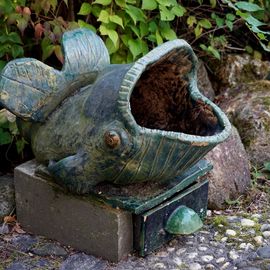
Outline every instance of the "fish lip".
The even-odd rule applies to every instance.
[[[179,39],[169,41],[157,47],[141,58],[136,61],[126,73],[122,81],[120,88],[118,102],[118,108],[121,113],[128,128],[134,135],[143,134],[161,136],[165,136],[169,139],[178,140],[184,143],[199,145],[219,144],[228,138],[231,132],[231,125],[225,113],[216,105],[201,93],[200,92],[197,86],[197,76],[196,67],[198,60],[191,47],[185,40]],[[167,131],[156,129],[150,129],[139,125],[136,121],[132,114],[130,104],[130,98],[133,90],[137,82],[140,78],[143,72],[146,70],[147,66],[154,63],[173,50],[179,48],[186,50],[192,57],[192,68],[188,75],[189,83],[188,91],[193,99],[196,100],[200,99],[211,107],[218,119],[220,125],[223,129],[219,133],[209,136],[203,136],[193,135],[181,132]]]

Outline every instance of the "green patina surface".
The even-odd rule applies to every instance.
[[[196,70],[197,58],[189,45],[183,40],[176,40],[165,43],[150,52],[132,64],[122,65],[110,65],[108,52],[103,42],[96,34],[86,29],[78,29],[65,33],[63,37],[63,48],[65,59],[65,63],[61,72],[34,59],[28,58],[18,59],[10,62],[4,69],[0,78],[0,104],[18,116],[18,121],[23,134],[27,135],[31,143],[33,151],[37,161],[47,166],[48,171],[57,183],[68,188],[71,192],[79,194],[89,194],[97,184],[107,181],[120,185],[124,185],[145,182],[167,183],[193,166],[208,152],[219,143],[225,140],[230,135],[230,124],[224,113],[214,104],[200,93],[197,87],[196,76]],[[183,74],[179,72],[178,82],[186,87],[175,88],[180,92],[185,89],[184,96],[198,119],[204,121],[206,127],[212,127],[203,135],[171,129],[167,130],[161,127],[149,128],[138,124],[132,113],[130,100],[133,91],[142,76],[153,70],[154,78],[160,79],[154,71],[160,70],[160,66],[169,68],[171,74],[174,67],[185,70],[181,65],[183,58],[187,64],[186,70]],[[164,91],[171,90],[171,86],[174,81],[170,74],[162,72],[163,76],[159,84],[164,84]],[[186,119],[184,111],[182,118],[186,125],[192,119]],[[189,184],[187,179],[187,184],[183,183],[180,189]],[[181,108],[180,102],[174,109]],[[213,118],[213,126],[208,123]],[[206,113],[201,111],[206,107]],[[198,120],[196,124],[202,123]]]

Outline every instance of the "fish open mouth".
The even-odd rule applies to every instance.
[[[127,73],[122,83],[122,88],[120,92],[120,110],[128,109],[128,113],[125,114],[129,123],[137,124],[143,132],[162,132],[166,132],[181,139],[187,140],[200,140],[207,141],[206,138],[218,136],[209,140],[215,142],[223,141],[230,134],[230,124],[227,118],[221,110],[214,104],[200,93],[197,87],[196,68],[197,59],[190,46],[184,40],[175,40],[164,44],[158,47],[137,61],[135,63]]]

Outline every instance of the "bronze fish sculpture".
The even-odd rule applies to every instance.
[[[103,181],[107,181],[121,185],[149,181],[165,182],[179,175],[192,166],[217,144],[222,142],[229,136],[231,127],[226,115],[214,104],[200,93],[197,87],[196,71],[197,59],[190,46],[183,40],[175,40],[167,42],[154,49],[133,64],[110,64],[108,52],[102,40],[94,33],[86,29],[78,29],[64,33],[62,41],[64,57],[64,65],[61,72],[35,59],[29,58],[16,59],[8,63],[1,73],[0,82],[0,104],[17,116],[20,130],[31,142],[32,149],[37,161],[45,165],[55,181],[75,193],[82,194],[90,192],[92,187]]]

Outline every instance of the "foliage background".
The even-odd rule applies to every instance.
[[[112,63],[122,63],[131,62],[144,55],[154,47],[168,40],[172,40],[176,38],[183,38],[189,42],[199,57],[211,57],[221,60],[227,52],[247,52],[257,58],[269,58],[270,45],[269,41],[270,23],[270,0],[264,0],[243,1],[215,0],[181,1],[173,0],[42,0],[0,0],[0,71],[7,62],[17,57],[33,57],[57,68],[61,69],[63,62],[63,57],[60,45],[63,32],[79,27],[86,27],[94,31],[102,37],[109,51]],[[3,165],[3,160],[21,160],[29,150],[25,151],[26,142],[19,134],[13,118],[0,108],[0,160]],[[9,151],[12,157],[7,156]]]

